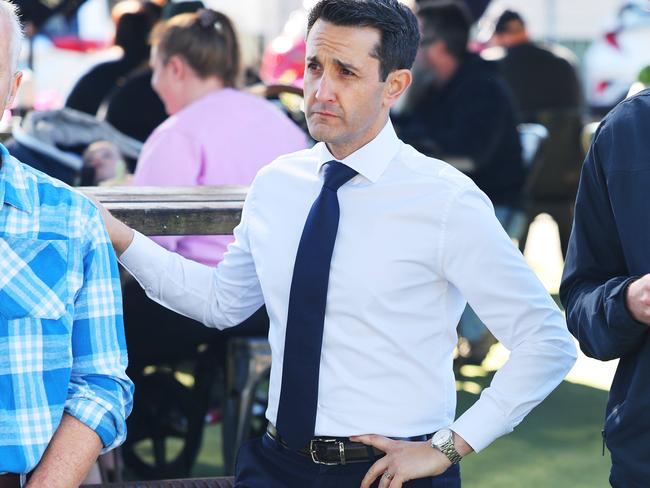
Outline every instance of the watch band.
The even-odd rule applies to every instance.
[[[455,447],[453,442],[453,438],[446,442],[440,446],[435,446],[444,454],[445,454],[452,464],[458,464],[462,458],[462,457],[458,452]]]
[[[440,451],[449,459],[452,464],[458,464],[462,458],[462,457],[458,452],[455,447],[453,440],[453,432],[448,429],[442,429],[439,433],[446,431],[448,432],[448,437],[443,440],[441,439],[436,442],[436,434],[431,440],[431,446],[436,449]]]

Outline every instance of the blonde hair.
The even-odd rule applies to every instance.
[[[240,68],[240,48],[232,22],[227,16],[217,11],[206,9],[202,9],[194,13],[186,13],[175,16],[168,20],[157,25],[154,29],[151,36],[151,44],[155,47],[165,65],[172,56],[178,56],[184,59],[200,78],[206,78],[213,75],[219,77],[225,86],[233,87],[237,84]]]
[[[9,24],[12,30],[10,43],[11,55],[11,64],[12,72],[17,71],[18,66],[18,62],[23,36],[23,32],[20,20],[19,19],[18,9],[16,5],[6,0],[0,0],[0,17],[3,17]]]

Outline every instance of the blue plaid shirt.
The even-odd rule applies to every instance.
[[[114,253],[98,211],[89,200],[55,180],[18,162],[1,144],[2,166],[0,173],[0,472],[27,473],[37,466],[65,411],[96,432],[107,450],[119,445],[126,436],[125,421],[132,407],[133,385],[125,373],[127,361],[118,270]]]

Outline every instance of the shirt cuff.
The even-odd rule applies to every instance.
[[[475,452],[479,452],[499,437],[511,432],[513,429],[503,413],[493,401],[489,397],[482,395],[479,400],[454,422],[449,428],[464,439],[472,448]]]
[[[106,452],[120,445],[126,439],[126,427],[125,418],[121,417],[119,422],[117,422],[116,416],[111,413],[112,407],[108,405],[102,405],[102,400],[98,398],[94,399],[88,398],[74,397],[67,401],[65,407],[65,412],[78,420],[96,433],[102,442],[102,453]]]
[[[157,298],[159,290],[160,270],[165,268],[170,252],[142,234],[134,230],[134,236],[132,241],[128,248],[119,256],[119,261],[124,267],[140,284],[148,294],[153,293]]]

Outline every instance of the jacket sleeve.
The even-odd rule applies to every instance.
[[[83,265],[83,284],[75,299],[75,308],[72,335],[72,349],[73,361],[65,411],[95,431],[101,440],[105,451],[121,445],[126,436],[126,419],[132,409],[133,384],[126,375],[127,355],[123,323],[120,284],[116,257],[98,211],[92,206],[93,213],[88,223],[87,241],[85,245]]]
[[[579,342],[584,353],[591,357],[602,360],[619,358],[636,348],[648,330],[647,326],[635,320],[628,311],[625,302],[626,287],[635,279],[628,270],[609,195],[606,176],[600,157],[599,146],[610,141],[602,139],[602,126],[596,135],[583,167],[576,203],[574,224],[567,255],[560,291],[561,300],[566,310],[569,329]]]

